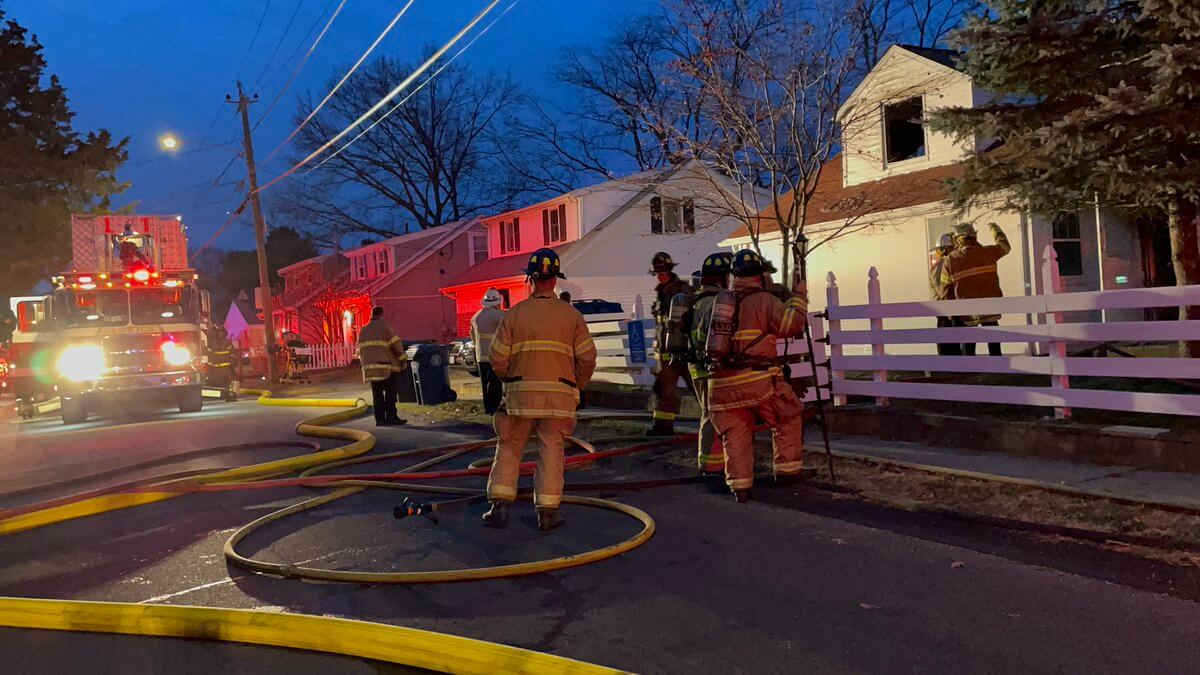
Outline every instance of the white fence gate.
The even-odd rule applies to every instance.
[[[873,266],[869,272],[867,305],[840,305],[835,275],[828,274],[827,312],[834,401],[844,403],[847,395],[870,396],[884,406],[889,397],[1053,407],[1058,417],[1069,417],[1071,406],[1143,413],[1200,415],[1200,395],[1071,388],[1071,376],[1200,380],[1200,359],[1160,357],[1132,358],[1068,357],[1068,343],[1157,342],[1200,339],[1200,321],[1190,320],[1062,323],[1063,312],[1170,307],[1200,305],[1200,286],[1191,286],[1062,293],[1057,258],[1052,246],[1046,246],[1041,273],[1048,294],[984,299],[895,303],[882,303],[878,274]],[[888,381],[889,371],[913,371],[1050,376],[1050,387]],[[887,345],[970,343],[1024,343],[1036,346],[1025,356],[951,356],[887,354]],[[924,317],[958,316],[981,314],[1033,315],[1042,321],[1032,325],[890,329],[883,326],[886,319]],[[844,330],[842,321],[869,320],[869,329]],[[870,355],[845,355],[846,346],[870,346]],[[871,380],[847,380],[846,371],[871,371]]]
[[[357,356],[357,350],[356,345],[338,344],[318,344],[303,348],[296,348],[297,356],[309,356],[308,362],[302,365],[303,370],[308,371],[324,370],[344,367],[349,365]]]

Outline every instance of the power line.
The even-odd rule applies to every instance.
[[[267,108],[254,125],[252,131],[256,129],[262,123],[294,81],[329,29],[345,4],[346,0],[341,0],[341,2],[332,15],[303,58],[293,71],[292,75],[282,88],[276,95]]]
[[[297,3],[273,50],[255,81],[255,88],[259,84],[276,56],[292,26],[300,10],[304,4],[305,0],[297,0]]]
[[[290,175],[335,144],[406,89],[435,62],[439,59],[499,4],[500,0],[492,0],[481,12],[432,55],[417,69],[357,119],[320,147],[279,176],[259,188],[258,193],[264,190]]]
[[[360,132],[353,138],[308,171],[314,171],[343,152],[401,107],[434,79],[485,34],[511,10],[518,4],[520,0],[514,0],[504,11],[486,26],[419,85],[369,126]]]
[[[345,83],[393,28],[413,4],[416,0],[409,0],[350,69],[323,99],[284,141],[268,154],[264,161],[268,161],[300,132]]]
[[[287,67],[296,57],[328,13],[330,9],[338,0],[330,0],[311,25],[309,29],[299,41],[286,59],[282,61],[279,65],[262,84],[263,88],[269,86]]]
[[[251,41],[239,64],[238,71],[239,77],[246,61],[253,49],[261,30],[263,23],[271,5],[272,0],[267,0],[259,19]]]

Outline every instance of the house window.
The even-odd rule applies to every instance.
[[[663,203],[661,197],[656,196],[651,198],[650,203],[651,234],[663,234]]]
[[[500,227],[501,253],[515,252],[520,250],[520,227],[519,218],[515,217],[510,221],[500,221]]]
[[[378,276],[383,276],[390,272],[390,262],[388,252],[386,249],[382,249],[375,252],[375,270]]]
[[[885,154],[887,163],[893,163],[924,156],[926,151],[923,104],[923,98],[919,96],[884,105],[883,115],[884,119],[884,138]]]
[[[1060,276],[1083,276],[1082,246],[1078,213],[1063,212],[1056,215],[1052,222],[1052,234],[1053,244],[1057,257]]]
[[[940,246],[942,235],[952,235],[954,226],[960,221],[953,216],[939,216],[926,219],[927,227],[927,231],[928,251]]]
[[[472,255],[472,264],[477,264],[488,259],[489,255],[487,235],[471,235],[470,240]]]
[[[352,274],[352,278],[356,280],[361,280],[367,278],[368,270],[367,256],[364,253],[363,255],[355,256],[353,260]]]
[[[695,233],[695,215],[694,202],[692,198],[687,198],[682,201],[682,210],[683,232],[690,234]]]
[[[544,244],[549,245],[553,243],[566,242],[566,223],[565,204],[561,204],[556,207],[542,210]]]
[[[502,299],[501,308],[505,309],[509,309],[511,306],[510,289],[499,289],[499,293]]]
[[[651,214],[651,234],[676,233],[681,232],[681,201],[656,196],[651,198],[650,206]],[[688,211],[685,215],[685,221],[682,225],[685,232],[694,231],[694,210],[691,206],[691,200],[684,200]],[[690,226],[686,224],[686,218],[690,217],[692,222]]]

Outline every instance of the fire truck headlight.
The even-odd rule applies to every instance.
[[[170,366],[183,366],[189,364],[192,358],[190,350],[185,347],[174,342],[169,341],[162,344],[162,351],[164,359]]]
[[[98,345],[92,344],[69,345],[60,353],[56,363],[56,369],[60,376],[71,381],[80,382],[99,379],[106,370],[104,350]]]

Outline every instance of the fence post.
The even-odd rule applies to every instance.
[[[830,368],[830,380],[829,385],[834,405],[845,405],[847,401],[845,395],[835,393],[836,383],[844,379],[844,372],[833,368],[834,361],[840,361],[843,354],[843,346],[839,343],[835,343],[834,339],[840,332],[840,325],[841,321],[833,317],[833,312],[839,305],[839,291],[834,272],[830,270],[827,274],[826,324],[827,328],[826,336],[829,340],[830,354],[829,358]]]
[[[1050,297],[1047,298],[1044,326],[1047,332],[1047,352],[1050,363],[1052,389],[1067,390],[1070,386],[1065,364],[1066,352],[1066,343],[1049,335],[1055,325],[1062,324],[1062,313],[1049,311]],[[1057,253],[1052,245],[1048,244],[1043,252],[1042,277],[1044,295],[1051,296],[1062,291]],[[1071,408],[1067,406],[1055,407],[1055,418],[1068,420],[1071,416]]]
[[[878,277],[878,270],[872,265],[868,271],[868,304],[874,307],[882,304],[880,283]],[[876,383],[886,383],[888,379],[888,371],[881,369],[875,369],[873,379]],[[883,330],[883,319],[879,317],[872,317],[869,322],[872,332]],[[884,353],[884,347],[882,343],[873,341],[871,348],[873,357],[882,357]],[[883,396],[876,396],[876,405],[885,406],[889,404],[888,398]]]

